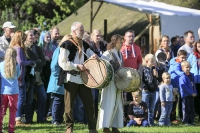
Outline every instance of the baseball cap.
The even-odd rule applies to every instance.
[[[16,26],[11,22],[8,21],[4,23],[2,27],[3,28],[15,28]]]

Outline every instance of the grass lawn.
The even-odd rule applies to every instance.
[[[141,127],[131,127],[129,128],[125,127],[119,130],[123,133],[153,133],[157,132],[162,133],[199,133],[200,131],[200,123],[196,123],[197,119],[195,119],[195,122],[196,126],[190,127],[186,127],[185,125],[179,124],[175,124],[170,127],[149,127],[145,128]],[[63,124],[59,126],[55,126],[51,124],[32,124],[32,125],[16,127],[15,133],[65,133],[65,124]],[[88,133],[87,125],[81,124],[75,124],[74,131],[74,133]],[[8,128],[8,112],[4,119],[4,132],[7,132]],[[100,132],[98,133],[103,133],[102,130],[97,130]]]

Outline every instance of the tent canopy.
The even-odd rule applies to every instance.
[[[100,1],[109,3],[125,8],[129,8],[127,9],[133,10],[150,14],[166,15],[169,16],[199,16],[200,18],[200,10],[198,10],[182,7],[171,5],[165,3],[154,1],[156,2],[150,1],[149,2],[142,0],[97,0]]]
[[[194,31],[195,38],[198,39],[198,35],[197,31],[200,26],[200,10],[193,9],[182,7],[172,5],[160,2],[147,0],[100,0],[98,1],[105,2],[119,6],[124,8],[150,14],[155,14],[160,16],[161,32],[161,36],[166,35],[168,35],[170,38],[177,35],[182,36],[184,32],[189,30]]]

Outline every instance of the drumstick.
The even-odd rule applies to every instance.
[[[100,63],[101,61],[100,60],[97,60],[96,64],[97,64],[97,68],[98,68],[99,76],[101,74],[101,78],[103,77],[103,75],[100,67]],[[101,79],[102,80],[102,79]]]
[[[86,73],[93,81],[94,82],[99,85],[97,82],[90,73],[86,70],[85,73],[86,71]]]

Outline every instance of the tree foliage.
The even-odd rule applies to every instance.
[[[12,12],[13,16],[13,19],[17,20],[18,24],[24,23],[26,20],[26,22],[23,26],[23,30],[29,29],[31,27],[40,26],[38,27],[45,28],[49,28],[57,24],[74,12],[85,3],[89,0],[0,0],[0,15],[3,16],[2,11],[7,12]],[[8,18],[6,21],[11,19]]]
[[[182,0],[181,6],[182,6],[186,7],[200,10],[200,0]]]

